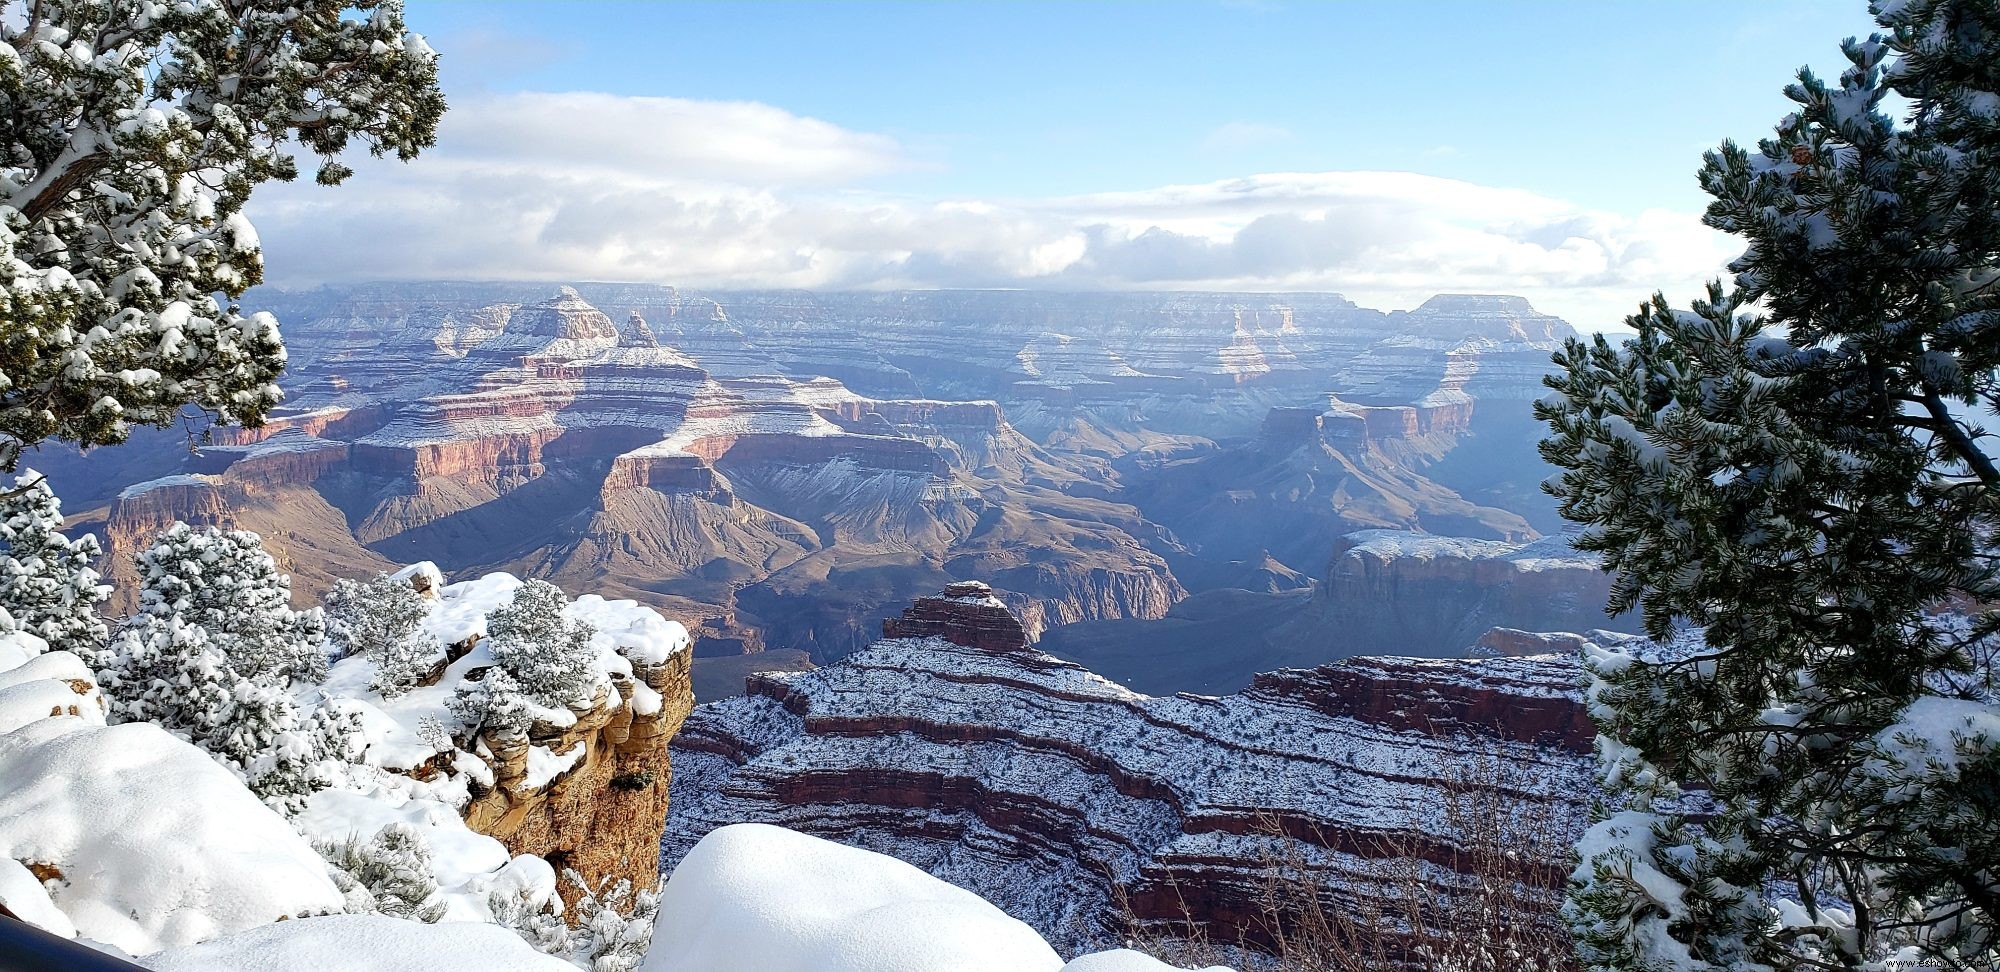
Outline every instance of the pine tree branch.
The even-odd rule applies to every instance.
[[[41,486],[46,481],[46,477],[41,473],[37,473],[33,481],[16,485],[10,488],[0,489],[0,501],[12,499],[26,494]]]
[[[80,156],[67,165],[24,188],[23,192],[32,192],[17,206],[29,224],[37,223],[71,193],[86,184],[109,160],[109,156],[101,152],[91,152]]]
[[[1920,400],[1937,424],[1936,431],[1957,456],[1977,475],[1982,483],[1990,489],[2000,490],[2000,468],[1996,468],[1993,460],[1980,450],[1961,424],[1949,412],[1941,397],[1926,385],[1926,391]]]

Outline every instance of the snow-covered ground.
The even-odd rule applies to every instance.
[[[718,829],[701,840],[676,869],[662,893],[658,933],[641,972],[718,972],[753,969],[768,972],[1150,972],[1172,968],[1139,953],[1122,950],[1083,957],[1067,965],[1032,928],[977,896],[894,858],[764,824],[740,824]]]
[[[323,861],[302,836],[205,752],[149,723],[106,726],[94,683],[75,677],[82,663],[67,652],[39,653],[31,635],[0,635],[0,679],[17,679],[1,696],[25,691],[70,700],[59,707],[43,706],[38,717],[0,733],[0,905],[57,935],[78,936],[136,954],[206,940],[290,917],[341,910],[344,902]]]
[[[163,972],[294,970],[329,972],[553,972],[587,962],[544,939],[535,945],[519,914],[559,908],[556,871],[544,858],[510,854],[498,840],[469,830],[459,814],[473,767],[459,764],[424,783],[401,773],[440,752],[423,720],[449,717],[438,694],[422,688],[389,701],[367,689],[373,662],[346,658],[304,702],[345,707],[361,716],[365,746],[341,783],[313,794],[290,820],[253,795],[231,771],[194,745],[148,722],[106,726],[102,697],[87,665],[27,634],[0,634],[0,906],[26,922]],[[698,844],[663,888],[652,949],[635,968],[653,972],[1159,972],[1170,967],[1125,950],[1083,957],[1067,965],[1033,929],[974,894],[889,857],[763,824],[720,828]],[[324,849],[375,838],[394,829],[420,842],[435,922],[379,914],[329,867]],[[594,624],[601,672],[658,664],[689,647],[685,629],[634,603],[587,596],[572,601],[566,613]],[[403,573],[430,582],[438,597],[423,625],[448,645],[483,630],[486,613],[506,603],[521,582],[503,573],[449,586],[426,564]],[[559,775],[565,754],[546,754],[544,772]],[[451,667],[476,664],[477,648]],[[596,967],[631,972],[634,964]]]

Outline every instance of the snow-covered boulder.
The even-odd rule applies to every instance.
[[[160,952],[140,959],[142,965],[157,972],[295,972],[300,969],[315,972],[575,972],[572,965],[534,950],[513,932],[495,925],[457,922],[429,924],[375,915],[333,915],[266,925],[211,942]]]
[[[657,935],[642,972],[728,972],[746,969],[783,972],[1057,972],[1063,961],[1032,929],[977,896],[898,860],[770,825],[740,824],[718,829],[702,839],[679,865],[661,895]]]
[[[0,905],[17,918],[60,937],[73,938],[76,934],[75,926],[50,900],[46,889],[34,873],[18,861],[0,857]]]
[[[106,727],[86,718],[63,716],[33,722],[0,736],[0,858],[23,863],[36,876],[55,880],[49,899],[81,935],[137,954],[197,942],[286,918],[338,911],[344,903],[321,858],[292,828],[206,753],[155,726],[138,723]]]
[[[1034,930],[978,896],[894,858],[774,826],[748,823],[721,827],[700,840],[678,866],[661,894],[657,933],[640,972],[930,972],[1168,972],[1174,968],[1141,953],[1124,949],[1084,956],[1066,965]]]

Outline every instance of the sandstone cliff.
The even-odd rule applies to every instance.
[[[323,693],[364,714],[365,763],[424,782],[427,790],[458,805],[470,829],[499,839],[510,853],[544,857],[555,869],[574,868],[593,888],[623,878],[644,889],[658,884],[657,853],[672,777],[667,745],[693,706],[687,630],[632,602],[582,595],[564,613],[593,627],[600,682],[591,699],[537,718],[525,732],[485,732],[442,740],[424,725],[457,726],[445,703],[458,686],[486,678],[495,661],[483,646],[486,614],[506,603],[521,582],[503,573],[447,585],[434,567],[424,562],[399,572],[432,604],[423,626],[448,648],[437,669],[419,687],[390,699],[368,689],[374,663],[358,656],[344,659],[332,666]],[[558,888],[567,901],[580,890],[565,883]]]
[[[657,885],[660,875],[655,852],[667,814],[672,773],[667,746],[693,706],[689,671],[692,654],[682,651],[661,665],[642,669],[629,678],[614,675],[614,691],[601,695],[567,727],[535,726],[526,737],[481,740],[490,756],[494,787],[474,797],[464,811],[469,827],[500,839],[512,853],[545,857],[556,869],[573,868],[594,886],[607,880],[627,879],[638,889]],[[536,780],[529,756],[536,747],[574,763],[552,780]],[[661,698],[658,708],[636,712],[632,684],[635,679]],[[573,899],[577,889],[563,886],[565,900]]]

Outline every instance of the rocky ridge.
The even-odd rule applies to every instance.
[[[1473,660],[1363,659],[1263,675],[1237,695],[1148,697],[1022,645],[987,592],[964,586],[917,602],[885,626],[884,639],[837,664],[811,672],[752,676],[747,696],[699,706],[673,744],[677,778],[662,852],[669,867],[703,834],[726,823],[759,819],[896,856],[992,899],[1066,949],[1104,943],[1120,933],[1112,902],[1123,899],[1141,922],[1173,925],[1188,907],[1215,940],[1256,939],[1256,861],[1305,861],[1338,907],[1384,892],[1370,856],[1388,843],[1435,862],[1451,861],[1452,834],[1439,817],[1445,784],[1467,752],[1489,753],[1515,769],[1513,798],[1578,813],[1591,781],[1590,728],[1577,698],[1575,661],[1562,656]]]

